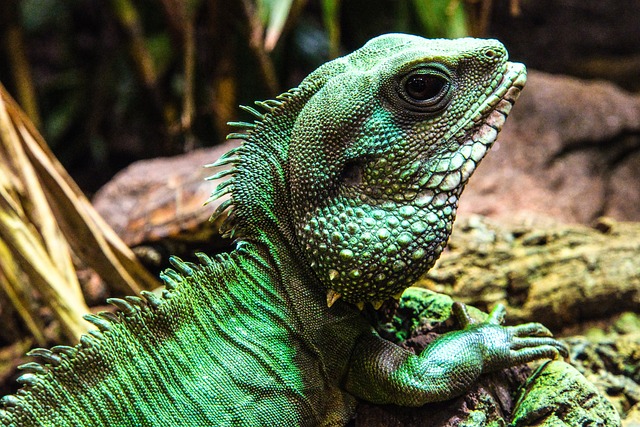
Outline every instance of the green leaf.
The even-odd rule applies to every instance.
[[[157,75],[163,75],[170,66],[174,60],[174,51],[172,45],[172,41],[168,33],[164,32],[151,35],[145,38],[145,44],[149,53],[153,59],[153,61],[156,66]]]
[[[58,32],[62,28],[66,28],[72,20],[70,11],[73,6],[62,0],[21,0],[18,5],[20,12],[22,26],[26,32],[37,31],[44,31],[55,28]]]
[[[457,38],[469,35],[466,23],[466,16],[462,1],[458,0],[413,0],[414,7],[423,30],[428,37],[439,38],[439,37],[452,38]]]
[[[340,54],[340,0],[322,0],[323,19],[329,38],[329,50],[330,58],[337,58]]]

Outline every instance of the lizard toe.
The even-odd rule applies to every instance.
[[[552,338],[544,337],[526,337],[522,338],[518,337],[514,337],[511,343],[511,350],[518,350],[526,348],[531,348],[549,346],[553,346],[561,353],[566,350],[566,346],[558,341]]]
[[[555,359],[562,354],[561,350],[562,346],[558,345],[560,343],[556,343],[552,344],[548,344],[531,347],[527,347],[516,350],[512,350],[510,353],[514,365],[525,364],[540,359],[546,358],[551,359]]]
[[[478,323],[470,314],[467,307],[464,303],[458,302],[453,302],[451,309],[454,317],[458,324],[460,329],[466,329],[468,326],[473,325]]]
[[[550,330],[543,325],[537,322],[533,322],[510,327],[509,328],[515,337],[526,337],[530,336],[541,337],[552,337],[553,335]]]
[[[489,317],[484,321],[491,324],[500,325],[503,323],[506,313],[506,307],[502,304],[497,304],[492,310],[489,314]]]

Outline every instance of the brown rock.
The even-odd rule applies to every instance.
[[[193,239],[197,229],[203,227],[208,230],[200,240],[212,239],[215,230],[207,221],[215,209],[215,204],[205,205],[206,201],[216,187],[217,182],[205,181],[206,177],[213,175],[214,170],[202,166],[213,162],[227,151],[239,145],[239,141],[233,140],[216,147],[196,150],[190,153],[178,156],[139,161],[120,172],[108,183],[97,192],[93,200],[94,206],[121,238],[130,246],[159,241],[166,238]]]
[[[627,415],[625,419],[622,422],[622,427],[640,427],[640,403],[637,403]]]

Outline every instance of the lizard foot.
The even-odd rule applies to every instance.
[[[506,312],[504,305],[499,304],[492,310],[484,321],[480,322],[473,318],[464,304],[457,302],[452,305],[452,311],[457,321],[463,330],[475,331],[481,335],[485,350],[485,360],[490,370],[499,369],[526,363],[543,358],[556,359],[560,354],[563,358],[568,358],[568,349],[566,345],[554,339],[552,333],[542,324],[533,322],[514,326],[502,326]]]

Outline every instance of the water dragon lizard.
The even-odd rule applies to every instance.
[[[228,214],[222,230],[237,240],[233,252],[212,257],[200,254],[199,264],[173,259],[174,267],[161,275],[166,287],[161,296],[144,291],[141,296],[110,300],[119,310],[86,316],[98,329],[82,337],[79,344],[30,351],[41,361],[23,364],[22,389],[2,399],[0,426],[108,426],[345,425],[353,415],[357,400],[415,406],[459,396],[483,373],[567,353],[542,325],[534,323],[508,327],[499,324],[504,310],[498,306],[487,320],[441,336],[417,356],[379,337],[359,311],[365,303],[376,307],[401,293],[434,264],[450,235],[460,193],[495,139],[527,78],[524,65],[508,62],[506,49],[494,39],[430,40],[411,35],[391,34],[374,38],[357,51],[322,65],[293,90],[244,110],[256,117],[252,123],[238,122],[244,144],[221,158],[215,165],[232,165],[216,175],[227,177],[211,197],[231,196],[216,210]]]

